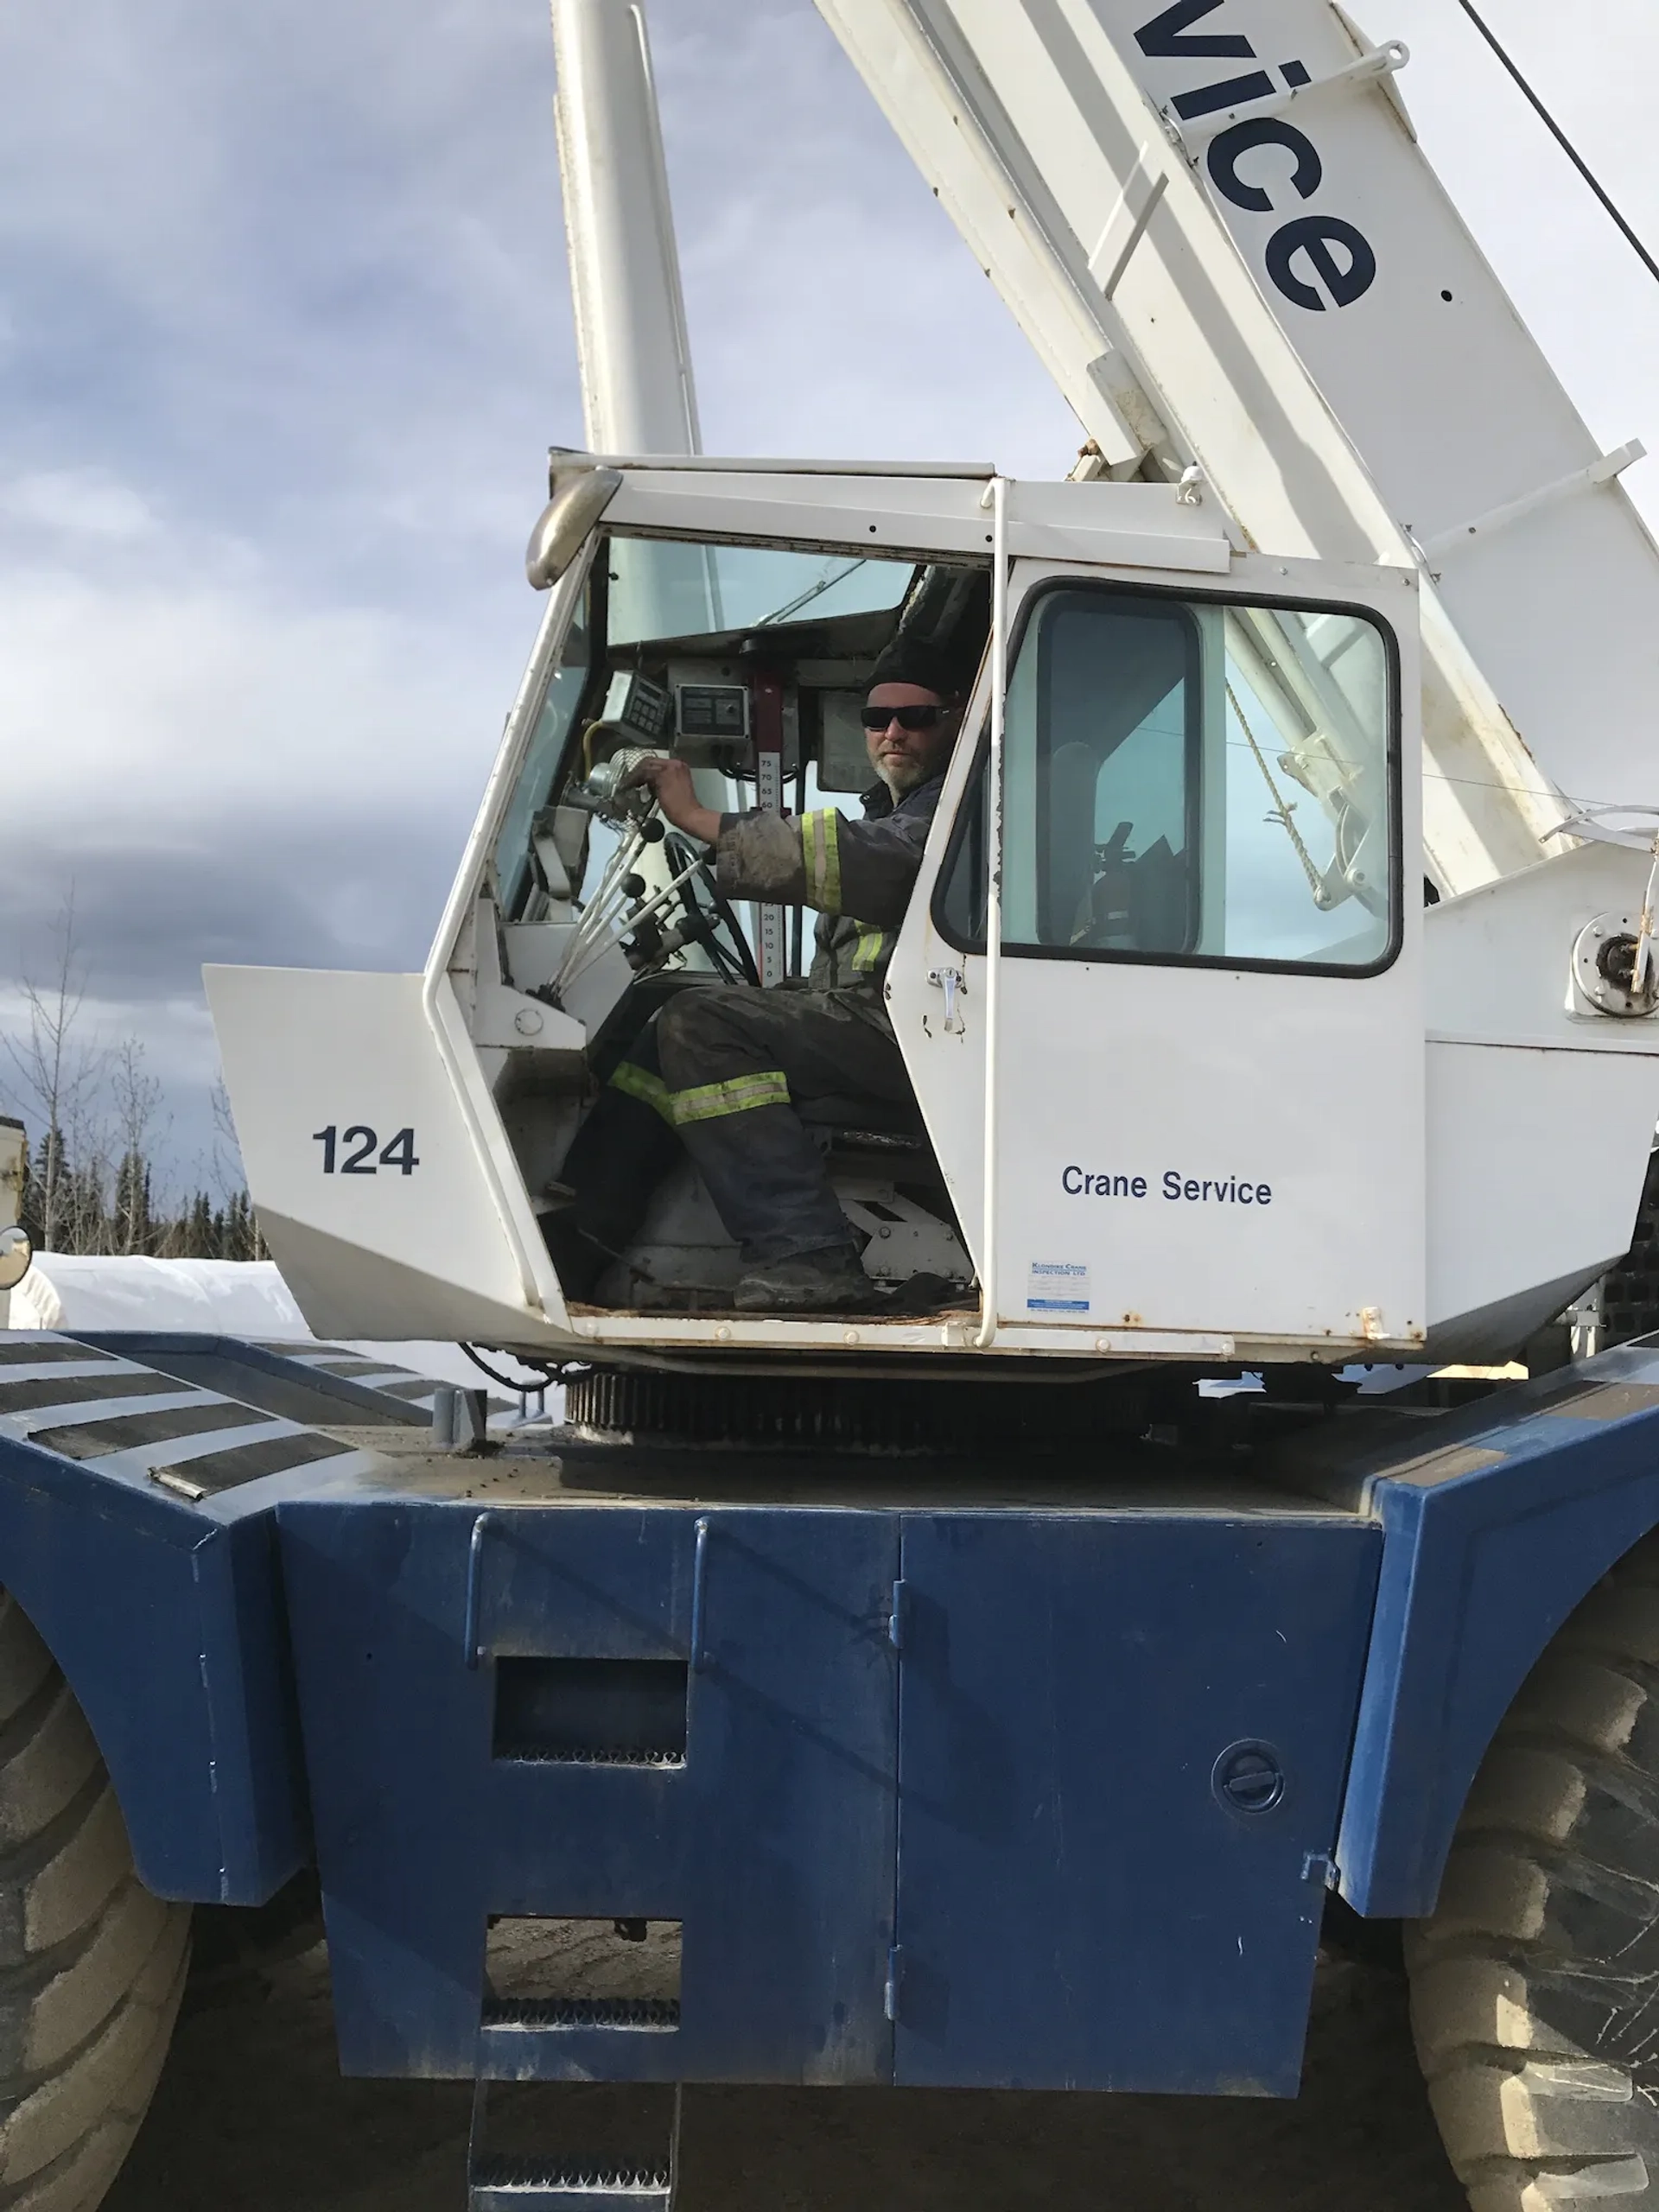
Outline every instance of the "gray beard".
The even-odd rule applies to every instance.
[[[899,780],[893,771],[877,770],[878,779],[886,787],[895,803],[919,786],[929,779],[912,770],[904,781]]]

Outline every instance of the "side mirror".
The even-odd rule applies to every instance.
[[[33,1253],[30,1240],[22,1229],[11,1228],[0,1231],[0,1294],[7,1294],[22,1283],[32,1263]]]
[[[18,1286],[29,1270],[33,1256],[29,1238],[16,1224],[22,1205],[27,1157],[27,1136],[22,1124],[9,1117],[0,1117],[0,1297]]]
[[[526,555],[526,575],[532,588],[541,592],[550,588],[569,569],[624,481],[620,470],[588,466],[556,470],[552,480],[552,496],[532,533]]]

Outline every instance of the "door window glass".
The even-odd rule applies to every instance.
[[[1185,603],[1091,586],[1064,586],[1043,593],[1033,609],[1010,673],[1005,750],[1004,944],[1012,952],[1366,969],[1386,963],[1393,943],[1395,904],[1390,656],[1379,626],[1352,611]],[[953,846],[938,909],[941,928],[959,945],[983,938],[985,864],[982,780]]]

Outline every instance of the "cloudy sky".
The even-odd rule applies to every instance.
[[[94,1019],[111,1035],[137,1033],[173,1096],[178,1173],[208,1143],[205,1092],[214,1063],[196,974],[202,959],[382,967],[418,963],[445,890],[538,613],[519,566],[549,443],[580,442],[550,114],[552,59],[542,0],[36,1],[0,16],[0,1014],[16,1014],[15,979],[50,965],[49,923],[73,884]],[[711,450],[994,458],[1020,474],[1063,474],[1077,442],[1071,420],[806,0],[651,0],[707,444]],[[1659,296],[1446,0],[1365,1],[1369,29],[1412,43],[1406,90],[1428,151],[1603,442],[1659,441]],[[1659,241],[1659,167],[1650,129],[1659,43],[1653,0],[1486,0],[1487,10],[1650,240]],[[1625,480],[1659,516],[1659,461]]]

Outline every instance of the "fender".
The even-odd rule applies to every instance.
[[[254,1347],[213,1337],[34,1338],[0,1336],[0,1577],[47,1644],[80,1703],[117,1789],[141,1878],[159,1896],[177,1901],[259,1905],[313,1857],[313,1845],[275,1528],[278,1500],[362,1464],[365,1457],[298,1427],[304,1421],[405,1422],[416,1416],[410,1403]],[[75,1458],[29,1440],[30,1428],[70,1439],[93,1408],[75,1402],[88,1375],[130,1374],[135,1390],[162,1389],[167,1406],[192,1408],[198,1395],[247,1408],[247,1423],[268,1427],[258,1476],[196,1502],[172,1495],[149,1480],[141,1448]],[[41,1382],[62,1377],[60,1397],[43,1407]],[[164,1452],[188,1476],[188,1446]],[[221,1428],[226,1441],[249,1438],[249,1427]],[[269,1471],[273,1457],[289,1459],[293,1471]]]
[[[1552,1637],[1603,1575],[1659,1523],[1659,1346],[1630,1345],[1416,1428],[1415,1439],[1373,1453],[1350,1477],[1385,1533],[1382,1563],[1337,1852],[1340,1894],[1370,1916],[1422,1916],[1433,1910],[1452,1838],[1478,1767],[1507,1708]]]
[[[35,1625],[78,1698],[115,1784],[142,1880],[161,1897],[253,1905],[266,1901],[311,1855],[270,1513],[207,1529],[188,1504],[118,1484],[52,1452],[0,1435],[0,1578]]]

